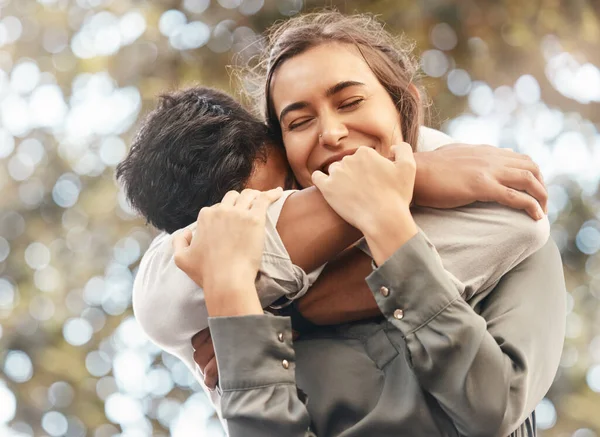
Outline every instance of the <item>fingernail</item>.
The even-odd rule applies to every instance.
[[[539,208],[536,215],[537,220],[541,220],[543,218],[544,214]]]

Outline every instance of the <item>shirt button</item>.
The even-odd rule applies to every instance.
[[[280,342],[283,342],[284,341],[284,337],[283,333],[278,333],[277,337]]]
[[[398,320],[400,320],[404,317],[404,313],[402,309],[396,309],[393,314],[393,317]]]
[[[284,369],[288,369],[289,368],[289,364],[288,360],[283,359],[285,360],[282,361],[282,365]]]
[[[388,297],[390,293],[389,287],[381,286],[379,291],[383,297]]]

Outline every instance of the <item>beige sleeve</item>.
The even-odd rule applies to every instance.
[[[143,257],[134,281],[133,294],[133,307],[136,317],[142,328],[154,343],[176,356],[187,355],[191,349],[190,341],[193,335],[208,326],[208,316],[204,298],[203,290],[175,265],[173,257],[172,236],[164,233],[157,236]],[[268,212],[267,229],[260,273],[256,285],[261,304],[265,307],[284,295],[294,298],[303,294],[315,280],[314,275],[309,275],[292,263],[275,227],[284,202],[293,191],[287,191],[278,201],[273,204]]]
[[[511,209],[495,203],[478,202],[464,207],[447,210],[419,207],[413,209],[413,217],[435,247],[441,257],[444,267],[465,285],[465,299],[470,299],[476,294],[487,290],[498,282],[502,276],[530,255],[539,249],[547,242],[549,235],[549,222],[546,216],[538,221],[531,219],[525,212]]]

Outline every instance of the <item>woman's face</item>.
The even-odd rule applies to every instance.
[[[356,151],[360,147],[371,147],[384,156],[390,156],[390,146],[402,141],[400,117],[392,99],[373,73],[356,47],[347,44],[327,43],[315,47],[286,61],[276,70],[271,82],[271,97],[276,115],[279,120],[289,163],[299,183],[304,187],[312,185],[311,175],[316,169],[328,173],[329,165]]]

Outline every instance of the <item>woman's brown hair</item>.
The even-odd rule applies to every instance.
[[[417,143],[419,127],[422,122],[423,114],[420,94],[415,82],[418,66],[412,55],[412,44],[408,44],[401,38],[392,36],[385,28],[383,24],[372,16],[365,14],[345,15],[335,11],[326,11],[299,15],[275,25],[266,32],[266,45],[262,57],[246,78],[254,89],[253,96],[256,103],[262,102],[262,112],[274,134],[281,137],[281,128],[273,107],[270,88],[273,75],[277,69],[283,62],[316,46],[327,43],[353,44],[359,51],[379,81],[391,97],[400,115],[402,132],[404,140],[415,148]]]

